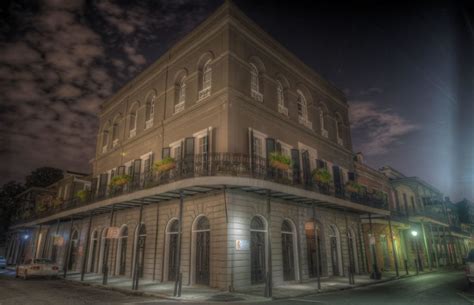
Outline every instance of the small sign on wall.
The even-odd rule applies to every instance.
[[[235,248],[238,252],[239,251],[249,250],[250,248],[249,240],[236,240]]]
[[[375,245],[376,241],[374,236],[370,236],[369,243],[370,241],[370,245]]]
[[[119,238],[120,230],[120,228],[118,227],[109,227],[107,230],[106,238],[109,239],[115,239]]]
[[[58,246],[63,246],[64,242],[64,238],[61,236],[58,235],[53,237],[53,245]]]

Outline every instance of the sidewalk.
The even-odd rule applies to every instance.
[[[102,285],[102,275],[94,274],[86,274],[83,282],[80,282],[80,273],[74,273],[67,276],[66,280],[102,288],[116,290],[128,294],[135,294],[169,299],[174,300],[204,302],[250,302],[268,301],[268,298],[263,297],[264,285],[253,286],[231,293],[203,286],[183,286],[181,298],[173,297],[174,283],[162,283],[150,280],[140,280],[138,291],[131,290],[132,282],[130,278],[113,276],[109,277],[107,285]],[[321,293],[326,293],[377,284],[397,279],[395,272],[383,272],[381,280],[374,280],[370,279],[368,274],[360,275],[355,275],[355,285],[349,285],[347,277],[337,277],[321,278],[321,291],[317,290],[317,281],[314,279],[300,283],[297,282],[273,287],[273,299],[281,299],[292,298]],[[411,269],[409,275],[406,275],[404,271],[400,273],[399,279],[417,275]],[[431,273],[426,271],[419,274]]]

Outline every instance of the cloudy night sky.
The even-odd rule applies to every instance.
[[[367,162],[375,168],[388,164],[409,176],[417,176],[434,185],[455,200],[465,197],[474,199],[474,163],[473,48],[472,9],[461,3],[454,4],[442,3],[392,7],[380,6],[375,2],[359,1],[357,5],[337,3],[293,1],[286,2],[235,0],[236,5],[265,30],[316,71],[345,92],[349,101],[354,151],[363,151]],[[193,29],[218,7],[222,1],[82,1],[45,0],[41,1],[5,1],[1,3],[0,41],[0,183],[12,180],[20,181],[32,170],[41,166],[50,166],[82,172],[90,172],[89,162],[94,156],[99,106],[106,98],[156,60],[177,40]]]

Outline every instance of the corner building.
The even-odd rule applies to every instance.
[[[322,276],[346,276],[351,272],[366,273],[364,238],[361,228],[360,215],[389,215],[389,211],[381,205],[353,201],[344,190],[345,183],[354,179],[347,103],[342,92],[323,79],[268,35],[231,3],[227,2],[146,70],[126,85],[103,104],[99,116],[100,124],[89,199],[47,217],[25,220],[13,229],[33,229],[59,226],[53,231],[63,235],[65,240],[57,260],[72,271],[90,273],[106,273],[110,276],[134,277],[172,283],[182,277],[182,286],[205,285],[225,290],[240,290],[250,286],[264,284],[280,285]],[[331,182],[323,184],[315,183],[312,171],[322,169],[330,173]],[[273,166],[272,157],[274,152],[291,160],[289,168]],[[156,171],[163,159],[173,162],[170,170]],[[118,187],[116,177],[130,177]],[[112,231],[110,227],[117,231],[114,238],[107,238]]]

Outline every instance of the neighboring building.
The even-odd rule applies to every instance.
[[[320,276],[346,276],[350,269],[364,272],[365,251],[360,218],[360,214],[389,215],[384,203],[354,201],[345,190],[345,184],[354,177],[347,103],[343,94],[305,65],[252,22],[231,3],[227,3],[167,52],[162,57],[103,104],[99,115],[100,125],[89,200],[78,206],[47,217],[33,219],[14,225],[14,229],[35,228],[35,237],[49,230],[44,240],[52,240],[51,235],[64,237],[66,243],[41,244],[38,238],[33,239],[37,251],[51,257],[54,244],[57,261],[69,270],[99,273],[104,269],[109,276],[137,277],[167,282],[182,278],[183,285],[203,284],[222,289],[243,289],[252,285],[270,283],[278,285]],[[330,181],[314,183],[313,170],[330,174]]]
[[[364,236],[368,236],[365,243],[366,253],[373,253],[375,250],[375,255],[367,255],[367,263],[369,272],[376,270],[380,272],[400,270],[404,268],[404,260],[406,256],[405,252],[404,233],[410,226],[406,220],[388,216],[383,217],[370,215],[362,218]],[[379,201],[391,211],[396,211],[394,196],[389,178],[379,171],[370,167],[364,163],[363,154],[357,153],[354,158],[355,174],[357,184],[361,188],[360,193],[362,200],[375,201]]]
[[[407,219],[410,224],[410,230],[405,231],[404,237],[407,251],[406,258],[409,266],[414,267],[415,260],[420,262],[420,269],[428,268],[431,269],[435,267],[462,263],[462,258],[467,254],[466,248],[459,245],[469,242],[463,239],[469,239],[468,236],[463,236],[453,231],[456,225],[452,225],[450,217],[451,213],[448,210],[442,194],[438,189],[417,177],[408,177],[390,167],[386,166],[379,170],[389,177],[394,192],[395,200],[395,210],[392,214],[398,217]],[[418,236],[413,236],[411,232],[417,232]]]

